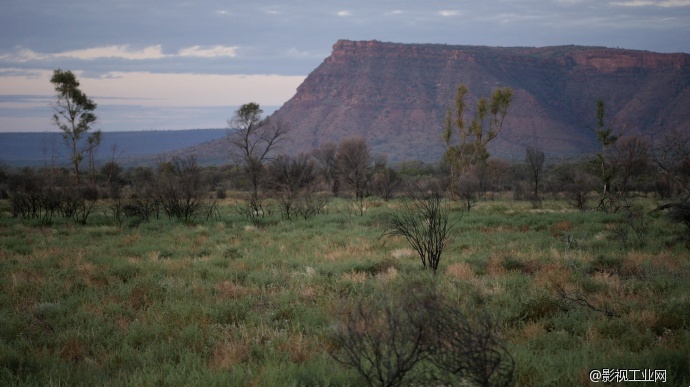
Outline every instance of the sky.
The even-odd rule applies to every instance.
[[[122,0],[112,1],[84,0],[0,0],[0,132],[57,131],[51,122],[55,94],[50,78],[54,69],[72,70],[80,82],[82,91],[98,104],[96,129],[105,131],[223,128],[238,106],[250,102],[259,102],[267,115],[291,98],[299,85],[330,53],[335,42],[340,39],[411,43],[433,43],[498,46],[519,46],[590,45],[664,52],[690,52],[690,0],[426,0],[347,0],[243,1]]]

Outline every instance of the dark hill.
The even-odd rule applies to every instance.
[[[157,159],[156,154],[173,151],[225,137],[229,129],[195,129],[193,130],[129,131],[115,132],[103,132],[103,139],[97,157],[100,162],[109,161],[112,157],[112,147],[116,145],[116,158],[119,163],[126,166],[141,164],[154,164]],[[68,152],[60,132],[43,132],[41,133],[0,133],[0,164],[4,163],[13,166],[41,166],[47,164],[54,157],[57,165],[68,165]]]
[[[588,128],[595,125],[596,99],[600,97],[606,102],[608,116],[627,128],[627,133],[653,136],[674,129],[690,131],[690,54],[668,54],[597,47],[564,46],[537,48],[506,48],[428,44],[399,44],[374,41],[340,41],[334,44],[332,54],[307,77],[294,96],[270,117],[292,126],[293,151],[308,151],[325,142],[335,142],[352,135],[363,135],[376,152],[386,153],[392,161],[411,159],[437,162],[442,152],[440,135],[445,109],[452,102],[457,85],[464,82],[469,88],[472,100],[489,95],[497,87],[511,87],[515,96],[503,133],[494,142],[492,152],[497,157],[523,159],[525,146],[540,145],[550,157],[569,158],[596,151],[596,139]]]

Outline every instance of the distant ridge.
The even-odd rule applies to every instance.
[[[225,137],[229,129],[192,129],[188,130],[172,130],[107,132],[103,132],[103,141],[99,149],[97,158],[101,162],[112,158],[112,145],[118,146],[115,153],[117,162],[123,165],[150,164],[154,163],[157,154],[186,148]],[[67,164],[67,153],[61,133],[56,132],[32,133],[0,133],[0,162],[13,166],[39,166],[49,162],[54,153],[57,165]]]
[[[341,40],[334,44],[332,54],[306,78],[292,98],[270,117],[274,120],[284,122],[292,127],[293,152],[308,151],[325,142],[335,142],[352,135],[363,135],[375,151],[388,154],[391,160],[417,159],[437,162],[443,152],[439,138],[445,110],[452,102],[457,84],[464,83],[469,87],[472,100],[489,95],[497,87],[513,88],[515,98],[506,122],[506,128],[491,149],[494,156],[512,159],[523,159],[526,145],[541,146],[550,157],[573,158],[595,151],[596,139],[589,128],[595,125],[596,99],[601,97],[606,104],[608,117],[628,127],[628,133],[652,137],[672,129],[690,131],[690,54],[667,54],[601,47],[561,46],[537,48],[515,47],[456,46],[437,44],[408,44]]]

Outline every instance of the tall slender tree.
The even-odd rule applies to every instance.
[[[60,69],[55,69],[50,82],[54,85],[57,101],[52,104],[53,112],[53,123],[63,132],[63,136],[71,154],[71,160],[75,177],[75,187],[79,189],[80,179],[79,166],[89,148],[94,149],[93,144],[100,143],[101,135],[100,130],[95,131],[89,135],[86,148],[81,147],[80,141],[91,129],[97,118],[94,112],[97,106],[95,102],[79,89],[80,84],[75,75],[70,71],[64,71]]]
[[[243,105],[236,111],[233,118],[228,121],[228,125],[233,131],[229,136],[232,156],[237,164],[242,166],[245,173],[251,182],[252,190],[251,205],[254,211],[258,211],[257,205],[258,201],[258,191],[261,178],[265,172],[265,164],[272,159],[273,152],[277,150],[282,142],[287,138],[288,127],[280,123],[273,123],[266,118],[262,118],[263,111],[257,103],[252,102]]]
[[[489,156],[487,149],[488,143],[498,136],[503,127],[505,118],[512,100],[512,90],[508,88],[499,88],[494,91],[490,101],[485,98],[480,98],[477,103],[475,117],[469,121],[465,121],[466,99],[469,93],[468,87],[461,83],[458,87],[454,103],[454,110],[448,107],[441,137],[446,149],[444,156],[450,167],[450,190],[451,198],[455,200],[457,192],[455,185],[463,173],[476,163],[486,161]],[[459,144],[453,140],[454,127],[456,128],[460,137]]]
[[[598,98],[596,102],[597,106],[597,114],[596,112],[597,125],[594,131],[601,146],[601,152],[597,154],[597,158],[600,165],[603,186],[602,189],[602,196],[608,196],[611,186],[611,181],[615,173],[615,169],[609,162],[606,157],[608,152],[607,153],[609,147],[615,144],[619,136],[614,133],[613,125],[605,125],[605,105],[602,99]]]
[[[545,158],[545,154],[541,149],[537,147],[530,146],[526,148],[526,160],[530,169],[534,183],[534,199],[538,201],[538,192],[539,184],[543,169]]]

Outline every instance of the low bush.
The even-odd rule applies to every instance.
[[[470,383],[483,386],[506,386],[512,384],[514,361],[497,335],[494,324],[489,316],[481,313],[470,318],[454,303],[442,296],[431,282],[421,289],[406,284],[406,293],[389,293],[377,294],[372,298],[361,298],[342,308],[333,333],[330,354],[337,361],[354,369],[368,385],[393,386],[412,383],[431,384],[447,384]]]

